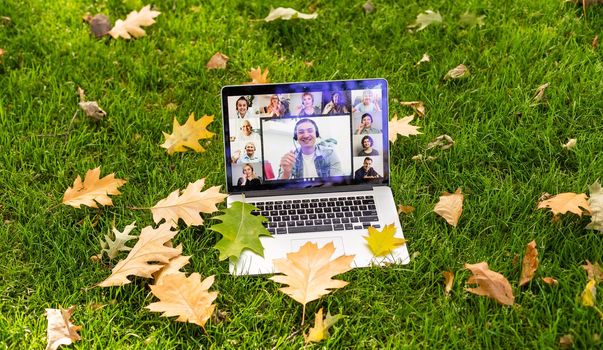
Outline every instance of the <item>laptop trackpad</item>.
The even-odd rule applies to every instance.
[[[345,254],[345,252],[342,237],[335,236],[333,237],[316,238],[308,239],[295,239],[291,241],[292,252],[298,251],[303,245],[309,241],[314,243],[318,245],[318,248],[323,248],[327,243],[333,242],[335,249],[333,256],[334,258]]]

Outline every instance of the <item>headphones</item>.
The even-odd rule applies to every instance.
[[[372,115],[368,113],[364,113],[361,117],[361,122],[367,115],[370,118],[371,122],[372,123],[373,123],[373,119]]]
[[[306,122],[312,123],[315,129],[316,136],[317,138],[320,137],[319,131],[317,125],[314,121],[310,119],[305,118],[300,120],[295,124],[294,131],[293,140],[297,141],[298,140],[297,135],[297,128],[299,125],[300,124]]]

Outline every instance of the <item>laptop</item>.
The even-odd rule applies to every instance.
[[[396,226],[396,237],[404,238],[390,186],[390,170],[388,134],[388,87],[385,79],[353,80],[226,86],[221,91],[223,116],[227,205],[240,201],[254,205],[258,210],[252,213],[267,218],[266,228],[273,236],[260,237],[265,252],[263,257],[246,249],[236,262],[231,262],[230,272],[235,275],[250,275],[278,273],[272,261],[297,250],[309,240],[321,247],[332,241],[336,249],[333,258],[342,255],[354,255],[353,268],[392,263],[408,264],[410,258],[405,244],[384,257],[374,257],[363,236],[368,236],[368,227],[372,226],[380,230],[390,223]]]

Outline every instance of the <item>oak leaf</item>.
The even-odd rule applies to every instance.
[[[581,266],[587,273],[588,279],[593,279],[599,282],[603,280],[603,269],[596,261],[593,265],[590,261],[586,260],[586,264]]]
[[[313,19],[317,18],[318,14],[317,13],[307,14],[299,12],[291,8],[278,7],[277,9],[271,9],[269,15],[263,19],[267,22],[273,21],[278,19],[287,20],[299,18],[300,19]]]
[[[249,70],[249,75],[252,80],[251,82],[247,83],[248,84],[265,84],[270,82],[270,81],[267,76],[268,76],[269,71],[267,68],[262,74],[262,70],[261,67],[257,67],[259,68],[252,68],[250,72]]]
[[[55,350],[62,345],[69,345],[76,341],[81,340],[81,339],[77,331],[81,329],[81,326],[75,326],[70,319],[76,306],[72,306],[67,309],[50,309],[52,308],[45,309],[48,322],[47,333],[47,343],[46,350]]]
[[[451,80],[462,79],[467,77],[471,74],[470,73],[469,69],[463,64],[461,64],[456,67],[448,71],[446,75],[444,76],[444,80]]]
[[[179,316],[175,321],[193,323],[205,328],[205,324],[214,312],[215,304],[211,304],[217,298],[218,292],[208,292],[214,281],[214,275],[201,281],[201,276],[197,273],[192,273],[188,278],[183,274],[174,274],[165,276],[163,284],[150,286],[152,292],[160,301],[149,304],[146,308],[153,312],[163,312],[162,317],[166,317]]]
[[[65,192],[62,203],[68,205],[78,208],[82,205],[88,206],[94,208],[98,208],[97,203],[106,206],[110,206],[113,204],[111,198],[107,195],[119,195],[119,187],[126,183],[126,180],[116,179],[114,173],[112,173],[100,179],[100,167],[88,170],[86,174],[83,183],[79,174],[74,182],[73,187],[69,187]]]
[[[416,21],[406,27],[410,29],[415,29],[416,31],[420,31],[424,29],[428,26],[435,23],[442,23],[442,17],[439,12],[435,12],[431,10],[427,10],[423,13],[418,14],[415,20]]]
[[[454,279],[454,273],[451,271],[445,271],[441,273],[444,275],[445,284],[445,293],[447,296],[449,295],[453,285]]]
[[[127,276],[136,276],[148,278],[152,278],[152,274],[159,270],[173,258],[182,254],[182,247],[173,248],[166,245],[179,231],[171,231],[170,223],[165,223],[154,229],[150,226],[143,228],[138,241],[125,259],[118,262],[116,266],[112,269],[112,274],[106,279],[97,285],[101,287],[122,286],[131,282]],[[153,262],[159,264],[151,264]]]
[[[400,246],[406,243],[406,239],[398,238],[394,237],[396,232],[396,228],[394,224],[387,225],[380,231],[375,228],[371,226],[368,227],[368,236],[363,236],[367,242],[369,248],[375,257],[385,256],[391,253],[395,249]]]
[[[332,277],[350,270],[354,255],[346,255],[340,256],[334,260],[330,260],[335,250],[334,244],[331,241],[319,249],[315,243],[307,242],[296,252],[288,253],[286,258],[273,260],[274,265],[281,275],[276,275],[268,278],[276,282],[289,286],[278,289],[288,295],[293,299],[303,305],[302,320],[303,325],[306,303],[317,299],[324,295],[328,294],[334,290],[346,286],[348,282],[332,279]]]
[[[173,125],[173,130],[172,134],[163,133],[166,140],[160,147],[166,148],[169,155],[171,155],[176,152],[186,152],[189,148],[197,152],[202,152],[206,150],[197,142],[201,139],[205,139],[213,137],[214,133],[205,128],[215,119],[213,115],[209,116],[205,115],[198,120],[195,120],[194,112],[190,114],[190,115],[187,121],[182,125],[179,124],[176,118],[174,118]]]
[[[315,316],[315,320],[314,327],[311,327],[307,335],[304,334],[304,339],[306,344],[313,342],[320,342],[328,337],[328,329],[332,326],[338,321],[344,317],[341,314],[333,316],[328,311],[326,316],[323,321],[323,310],[321,307]]]
[[[554,216],[567,213],[568,211],[576,214],[581,217],[584,211],[590,212],[590,209],[587,195],[583,193],[578,194],[574,193],[561,193],[540,202],[537,207],[538,209],[545,208],[550,208]]]
[[[457,226],[460,217],[462,213],[462,209],[464,198],[464,196],[461,192],[461,188],[459,188],[452,194],[445,192],[439,197],[439,201],[436,205],[433,210],[434,212],[442,217],[451,225],[455,227]]]
[[[225,55],[220,52],[216,52],[210,59],[205,66],[209,69],[225,69],[227,63],[229,59],[229,57]]]
[[[424,117],[425,115],[425,110],[424,103],[421,101],[411,101],[409,102],[400,102],[400,105],[410,107],[416,112],[419,117]]]
[[[599,230],[597,231],[603,232],[603,190],[599,181],[597,181],[589,186],[589,192],[590,196],[589,201],[589,206],[591,210],[591,222],[585,227],[588,229]]]
[[[538,257],[538,252],[536,248],[536,244],[535,239],[527,244],[524,256],[522,263],[521,277],[520,278],[519,285],[520,287],[532,280],[537,269],[539,264]]]
[[[191,256],[185,256],[181,255],[173,258],[157,272],[153,273],[153,277],[155,281],[154,285],[159,285],[164,283],[166,276],[176,274],[184,274],[179,270],[188,264]],[[182,246],[180,244],[176,249],[182,250]]]
[[[139,38],[145,35],[145,31],[140,27],[145,26],[149,26],[155,23],[154,18],[161,14],[161,12],[151,10],[149,4],[140,10],[139,12],[135,11],[129,13],[125,20],[117,20],[114,27],[107,33],[115,39],[122,37],[125,39],[131,39],[131,37]]]
[[[216,204],[223,202],[227,195],[219,192],[220,186],[214,186],[202,192],[200,190],[204,187],[205,179],[203,178],[193,183],[189,183],[184,191],[175,190],[166,197],[158,202],[150,209],[152,213],[154,222],[158,223],[163,219],[173,227],[177,227],[178,223],[178,219],[182,219],[188,226],[195,225],[202,225],[204,221],[199,212],[212,213],[218,210]]]
[[[490,270],[486,261],[474,264],[465,264],[464,266],[474,274],[468,278],[467,284],[477,284],[477,288],[466,288],[466,291],[475,294],[488,297],[493,299],[499,303],[505,305],[514,305],[514,298],[512,288],[507,279],[502,275],[494,271]]]
[[[395,114],[388,124],[388,138],[390,142],[395,142],[399,134],[400,135],[408,137],[408,136],[422,134],[422,133],[418,131],[419,127],[408,124],[414,119],[414,115],[409,115],[399,120]]]
[[[120,251],[130,251],[132,248],[125,245],[130,240],[138,238],[138,236],[130,235],[129,234],[135,227],[135,221],[131,224],[126,226],[122,233],[113,226],[112,230],[114,237],[113,239],[109,234],[105,234],[105,241],[101,240],[101,252],[99,256],[100,259],[105,252],[109,259],[114,259],[118,255]]]

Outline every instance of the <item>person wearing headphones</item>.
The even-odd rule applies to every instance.
[[[379,155],[378,151],[372,148],[372,147],[374,143],[373,138],[370,136],[366,135],[361,139],[361,143],[363,150],[359,151],[358,156],[370,156]]]
[[[361,117],[361,122],[358,127],[355,133],[356,135],[365,134],[372,134],[381,133],[381,129],[374,128],[372,127],[373,119],[372,115],[368,113],[364,113]]]
[[[260,177],[255,174],[253,167],[249,164],[245,164],[242,170],[243,176],[239,178],[237,182],[237,186],[240,186],[248,189],[255,188],[260,185],[261,185],[261,181]]]
[[[232,157],[232,163],[255,163],[260,162],[260,158],[255,155],[256,147],[253,142],[247,142],[245,146],[245,154],[241,157],[241,150],[235,151]]]
[[[293,140],[301,147],[294,151],[290,151],[281,157],[279,173],[279,179],[308,178],[339,176],[343,175],[343,173],[340,160],[335,151],[329,143],[324,141],[316,143],[320,135],[317,125],[313,120],[305,118],[298,121],[294,128]]]

